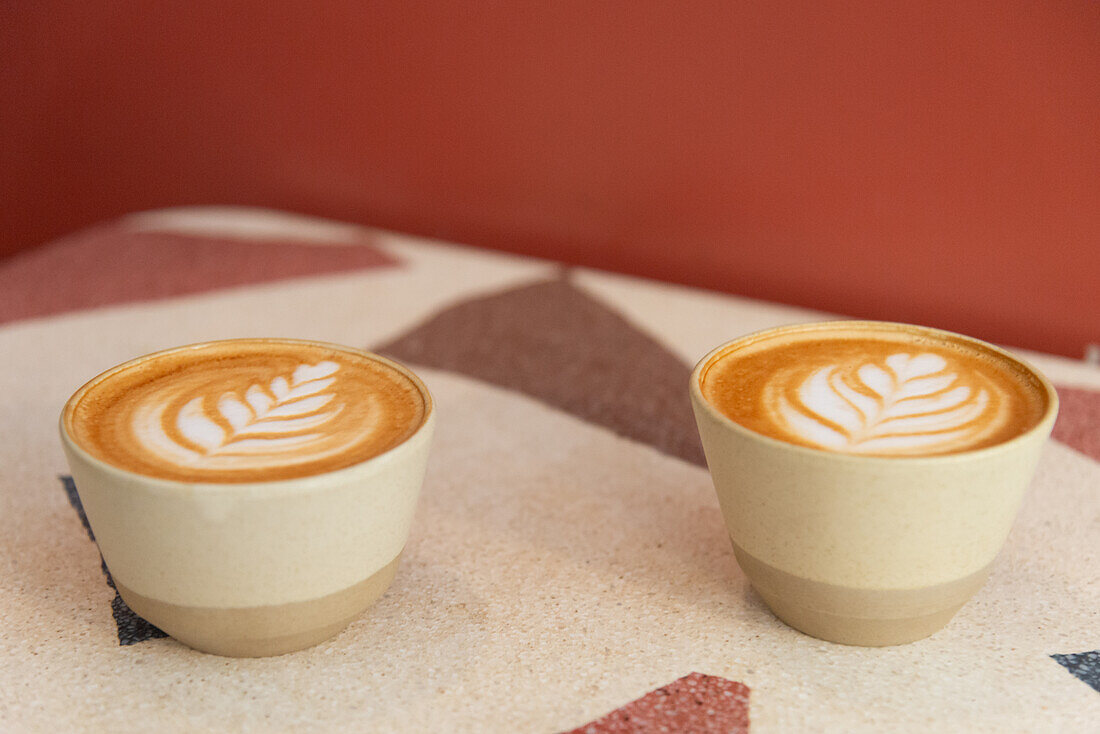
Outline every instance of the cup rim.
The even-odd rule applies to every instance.
[[[133,358],[107,369],[90,379],[75,391],[66,402],[59,417],[59,432],[65,447],[102,471],[128,479],[140,481],[145,485],[170,490],[179,490],[200,487],[210,491],[218,490],[243,492],[252,487],[262,487],[266,490],[309,491],[317,484],[330,482],[332,478],[342,474],[361,471],[366,467],[386,462],[423,436],[434,425],[435,413],[434,399],[424,382],[408,367],[394,360],[368,350],[320,340],[278,337],[241,337],[198,342],[159,350]],[[117,466],[92,454],[81,446],[69,433],[68,424],[78,402],[93,387],[114,374],[146,361],[179,352],[201,349],[219,345],[240,343],[305,345],[326,348],[362,356],[390,367],[411,381],[424,400],[425,412],[419,426],[399,443],[362,461],[336,469],[291,478],[258,480],[245,482],[219,482],[200,480],[186,481],[144,474]]]
[[[900,322],[868,320],[828,320],[816,322],[805,322],[761,329],[729,340],[712,349],[698,361],[691,373],[689,389],[693,402],[713,419],[740,434],[770,446],[808,456],[827,457],[837,460],[876,464],[883,464],[901,461],[909,463],[950,463],[1007,451],[1038,433],[1049,433],[1058,413],[1059,399],[1056,389],[1044,374],[1025,360],[1000,347],[970,336],[936,328]],[[1018,367],[1033,377],[1045,393],[1046,407],[1040,419],[1026,431],[1005,441],[989,446],[944,454],[920,455],[868,455],[839,452],[792,443],[757,432],[734,421],[722,413],[703,396],[701,388],[701,374],[717,357],[740,346],[780,334],[810,331],[823,331],[841,328],[850,329],[876,330],[885,328],[900,331],[915,332],[935,337],[948,338],[970,344],[993,353]]]

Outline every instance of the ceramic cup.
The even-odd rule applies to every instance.
[[[847,454],[796,445],[749,430],[723,415],[704,398],[701,387],[702,374],[716,359],[739,346],[788,331],[883,326],[872,322],[836,322],[790,326],[759,332],[721,345],[701,359],[690,378],[690,395],[706,458],[738,563],[758,593],[780,619],[800,631],[825,640],[863,646],[895,645],[921,639],[939,630],[983,584],[1009,532],[1057,414],[1058,400],[1054,388],[1039,372],[1003,350],[967,337],[906,325],[890,325],[924,337],[962,339],[998,355],[1026,375],[1045,393],[1045,409],[1038,423],[1023,434],[991,447],[945,455],[892,457]]]
[[[120,370],[126,370],[155,355],[148,355],[105,372],[73,395],[61,417],[61,441],[93,534],[121,597],[132,610],[184,644],[207,653],[243,657],[277,655],[308,647],[336,635],[386,591],[395,575],[409,532],[424,475],[435,418],[432,399],[425,385],[407,368],[378,356],[368,355],[407,376],[424,398],[425,418],[415,432],[392,449],[346,468],[290,479],[236,483],[188,482],[163,479],[120,469],[91,455],[74,440],[67,422],[74,405],[91,386]],[[364,354],[347,347],[320,345]]]

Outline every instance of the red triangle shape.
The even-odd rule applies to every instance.
[[[749,731],[749,703],[750,689],[742,683],[695,672],[657,689],[601,718],[570,731],[564,734],[653,734],[675,732],[698,734],[743,734]]]

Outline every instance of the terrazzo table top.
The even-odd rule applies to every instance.
[[[742,732],[835,731],[1100,732],[1100,369],[1070,360],[1022,352],[1058,385],[1063,409],[1018,519],[988,583],[945,629],[928,639],[900,647],[869,649],[830,644],[798,633],[774,619],[737,568],[700,449],[685,389],[692,364],[713,346],[749,331],[828,315],[268,211],[205,208],[146,213],[110,222],[0,263],[0,731]],[[296,336],[371,348],[408,363],[424,378],[437,400],[439,424],[417,516],[397,579],[382,600],[336,638],[309,650],[268,659],[229,659],[193,652],[133,615],[117,597],[89,533],[56,436],[57,415],[72,391],[97,372],[140,354],[180,344],[242,336]]]

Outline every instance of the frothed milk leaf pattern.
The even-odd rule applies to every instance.
[[[338,369],[338,365],[327,360],[314,365],[302,365],[295,370],[289,382],[284,376],[273,379],[266,392],[260,385],[252,385],[246,390],[244,402],[235,393],[225,393],[217,400],[217,410],[233,430],[227,431],[203,412],[205,397],[196,397],[186,404],[177,417],[177,428],[186,439],[203,448],[207,454],[276,451],[291,445],[300,445],[318,438],[320,434],[303,432],[323,425],[339,412],[339,408],[322,411],[333,399],[333,394],[320,394],[336,380],[332,376]],[[283,434],[273,437],[268,434]]]
[[[300,364],[291,374],[275,377],[267,385],[252,384],[240,394],[232,391],[211,395],[197,395],[184,402],[173,419],[170,412],[171,400],[145,406],[134,413],[134,433],[154,452],[183,464],[200,465],[215,462],[220,458],[239,460],[243,457],[253,457],[254,461],[278,463],[280,456],[292,452],[299,460],[310,444],[326,437],[322,427],[341,412],[342,407],[328,389],[337,381],[338,363],[325,360],[312,365]]]
[[[870,362],[858,365],[831,365],[818,368],[800,381],[790,385],[790,373],[781,373],[768,385],[767,404],[775,409],[777,422],[803,440],[823,448],[850,453],[924,452],[972,442],[999,426],[999,421],[989,419],[992,385],[966,384],[942,356],[930,353],[917,354],[895,353],[886,357],[881,364]]]
[[[430,398],[418,380],[387,360],[356,349],[296,340],[242,339],[181,347],[134,360],[90,383],[67,409],[64,419],[81,445],[94,456],[122,470],[173,481],[226,484],[277,481],[314,475],[358,465],[396,448],[422,428],[432,412]]]

